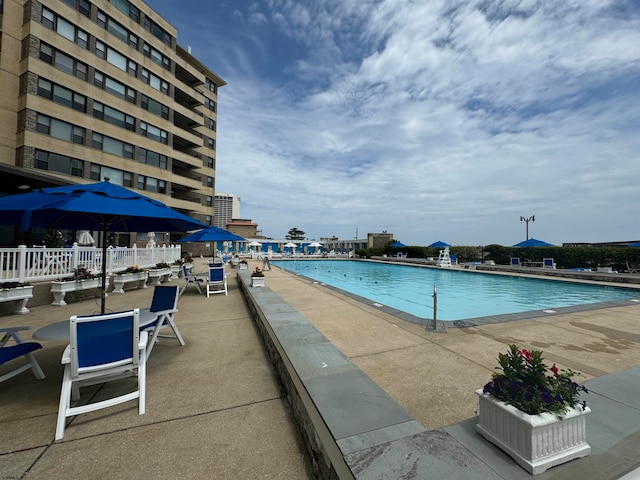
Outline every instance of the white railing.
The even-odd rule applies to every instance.
[[[94,247],[82,247],[76,244],[67,248],[29,247],[23,245],[13,248],[0,248],[0,283],[9,281],[28,282],[53,280],[72,275],[74,270],[79,267],[84,267],[96,274],[102,272],[102,249]],[[117,272],[134,265],[144,268],[149,268],[159,263],[166,263],[171,264],[176,260],[181,258],[181,245],[149,248],[128,247],[111,247],[107,248],[106,269],[107,273]]]

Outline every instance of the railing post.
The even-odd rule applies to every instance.
[[[27,245],[18,245],[19,250],[18,261],[19,262],[18,269],[18,282],[25,282],[27,267],[26,268],[27,256]]]
[[[79,261],[79,247],[77,242],[74,242],[71,251],[72,251],[71,258],[71,266],[70,264],[71,269],[77,269]]]
[[[132,247],[133,252],[132,261],[133,262],[132,265],[139,265],[138,258],[137,246],[135,243]]]

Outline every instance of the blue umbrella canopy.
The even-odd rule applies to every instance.
[[[168,207],[163,203],[117,185],[106,181],[97,183],[65,186],[40,189],[27,193],[0,198],[0,224],[19,225],[22,231],[26,231],[32,227],[38,227],[54,229],[69,229],[98,230],[104,232],[105,236],[107,232],[152,231],[172,232],[193,230],[206,225]],[[102,261],[102,292],[101,313],[105,312],[106,284],[106,262]],[[103,259],[106,259],[106,241],[102,240]]]
[[[635,242],[628,245],[630,247],[640,247],[640,242]]]
[[[552,244],[533,238],[529,239],[514,245],[514,247],[538,247],[553,246]]]
[[[210,226],[201,230],[200,230],[178,240],[180,242],[204,242],[227,241],[246,241],[246,239],[221,228],[214,226]]]
[[[435,247],[439,248],[450,247],[451,245],[446,243],[439,240],[429,245],[428,247]]]
[[[397,241],[395,242],[390,244],[389,247],[402,247],[407,246],[401,242]]]

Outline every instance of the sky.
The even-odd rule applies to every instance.
[[[426,245],[439,240],[455,245],[512,245],[525,239],[527,226],[520,218],[536,217],[528,225],[529,236],[559,245],[565,242],[595,242],[640,240],[637,202],[640,185],[640,0],[483,0],[475,1],[441,0],[147,0],[148,4],[178,30],[178,43],[228,83],[219,90],[215,191],[241,196],[241,218],[253,219],[264,236],[281,239],[295,226],[310,239],[333,236],[348,239],[386,231],[406,245]]]

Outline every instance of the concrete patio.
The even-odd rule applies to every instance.
[[[75,418],[67,428],[63,442],[53,442],[62,370],[59,361],[65,342],[46,342],[37,355],[48,378],[37,382],[29,371],[0,385],[0,407],[3,441],[0,450],[0,470],[3,478],[228,478],[311,479],[311,474],[298,431],[255,326],[235,280],[235,272],[229,271],[229,295],[206,298],[189,288],[181,298],[176,321],[187,345],[164,339],[154,349],[148,365],[146,415],[139,416],[134,402]],[[637,396],[640,359],[640,306],[635,305],[465,328],[450,328],[444,333],[431,332],[317,284],[275,268],[267,275],[267,286],[306,319],[428,431],[455,439],[455,449],[469,453],[467,466],[450,461],[452,450],[431,454],[441,463],[430,466],[443,475],[464,472],[464,478],[525,478],[530,477],[498,450],[480,439],[473,430],[478,400],[473,392],[490,378],[498,354],[510,343],[544,350],[546,360],[578,371],[597,388],[587,399],[593,410],[587,428],[593,456],[550,470],[537,478],[617,478],[640,465],[638,442],[640,403]],[[30,325],[33,330],[75,314],[92,313],[99,308],[92,298],[60,307],[30,305],[31,314],[0,316],[2,326]],[[391,457],[371,456],[364,449],[351,463],[355,478],[403,478],[403,462],[395,464]],[[107,308],[114,310],[149,305],[153,288],[107,297]],[[96,395],[107,393],[95,388]],[[204,269],[203,261],[195,269]]]

